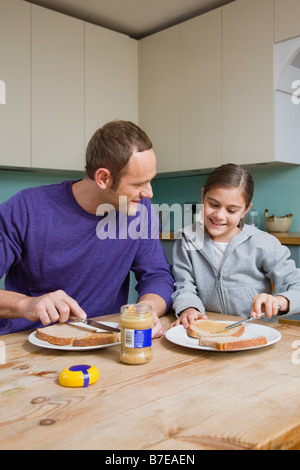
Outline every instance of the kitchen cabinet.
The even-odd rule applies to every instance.
[[[138,123],[138,41],[132,39],[125,35],[108,30],[91,24],[85,23],[85,147],[95,131],[104,124],[109,121],[116,119],[128,120]]]
[[[300,4],[299,0],[275,0],[274,4],[275,8],[274,15],[274,41],[275,43],[296,37],[300,35],[300,24],[299,20],[300,16]]]
[[[212,168],[220,165],[222,161],[222,121],[221,116],[222,106],[221,27],[221,9],[217,9],[206,14],[185,22],[179,26],[179,74],[180,78],[179,99],[179,138],[180,170],[191,170],[208,167]]]
[[[153,142],[158,161],[157,168],[159,172],[171,172],[183,170],[192,170],[208,166],[212,167],[221,164],[221,94],[222,90],[221,81],[221,13],[219,9],[153,35],[141,40],[141,125],[148,133]]]
[[[223,71],[223,163],[229,163],[246,164],[271,162],[275,161],[274,136],[274,57],[273,34],[273,0],[238,0],[222,7],[222,49]]]
[[[6,87],[6,104],[0,104],[0,162],[2,166],[84,171],[86,145],[95,130],[108,121],[114,119],[126,119],[138,123],[138,42],[126,36],[21,0],[0,0],[0,80]]]
[[[274,42],[274,4],[273,0],[238,0],[224,6],[222,15],[223,47],[223,163],[231,162],[239,164],[270,164],[279,163],[300,164],[300,149],[298,136],[300,131],[300,107],[294,104],[290,89],[289,94],[277,91],[278,82],[286,61],[290,60],[289,55],[279,54]],[[285,7],[293,7],[292,2]],[[292,14],[297,15],[295,7]]]
[[[282,106],[276,93],[275,80],[274,5],[275,9],[275,27],[284,4],[279,0],[236,0],[231,3],[174,27],[141,40],[141,122],[152,138],[157,151],[159,172],[209,169],[228,162],[244,165],[260,164],[269,165],[290,163],[299,165],[300,159],[295,137],[299,134],[299,106],[291,109],[291,98],[284,97],[287,102]],[[299,1],[288,0],[286,18],[299,17]],[[284,35],[298,33],[295,29]],[[296,19],[293,24],[298,25]]]
[[[84,166],[84,22],[32,4],[32,167],[40,168],[83,170]]]
[[[18,0],[0,0],[0,79],[5,85],[6,104],[0,104],[0,165],[7,166],[25,167],[30,166],[31,162],[31,46],[30,15],[30,5],[26,2]]]
[[[119,119],[138,121],[138,49],[137,42],[127,36],[33,5],[33,93],[33,120],[32,163],[33,167],[79,170],[84,170],[85,150],[89,140],[96,130],[110,120]]]
[[[180,167],[179,160],[179,56],[178,52],[179,30],[178,25],[140,40],[140,122],[141,126],[147,133],[152,141],[154,150],[157,157],[157,172],[169,172],[178,171]]]

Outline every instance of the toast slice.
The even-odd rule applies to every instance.
[[[199,344],[203,346],[210,347],[214,348],[220,351],[232,351],[238,349],[242,349],[252,347],[259,346],[267,344],[267,340],[264,336],[245,339],[242,339],[238,337],[207,337],[204,336],[199,338]]]
[[[36,338],[54,345],[82,347],[94,346],[115,343],[120,341],[120,333],[114,332],[96,332],[83,328],[82,329],[73,325],[65,323],[55,323],[55,324],[41,328],[36,329]]]
[[[188,336],[199,339],[201,337],[210,337],[217,336],[228,337],[226,336],[240,337],[244,333],[245,329],[244,323],[235,327],[231,329],[221,333],[216,332],[220,330],[231,324],[228,322],[218,322],[210,320],[197,320],[196,322],[188,326],[187,332]]]

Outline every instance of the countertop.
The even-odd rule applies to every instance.
[[[289,232],[281,233],[269,232],[274,236],[284,245],[300,245],[300,232]]]
[[[286,232],[282,233],[276,232],[269,232],[269,233],[277,238],[284,245],[300,245],[300,232]],[[163,240],[174,240],[174,233],[161,233],[160,237],[162,241]]]
[[[120,345],[97,350],[77,352],[51,350],[35,346],[28,342],[28,332],[20,332],[0,337],[6,348],[7,363],[1,366],[0,392],[1,396],[0,438],[0,449],[68,449],[153,450],[250,449],[300,449],[300,405],[299,400],[300,378],[300,327],[295,325],[259,322],[279,330],[283,338],[275,344],[259,349],[227,353],[191,349],[172,343],[164,337],[153,340],[153,360],[145,365],[131,366],[120,363],[118,356]],[[99,381],[86,388],[69,388],[60,386],[58,380],[59,372],[64,368],[80,364],[93,364],[100,370]],[[171,313],[161,318],[164,331],[168,329],[175,317]],[[208,318],[222,320],[235,318],[208,312]],[[101,317],[106,321],[117,321],[118,316]]]

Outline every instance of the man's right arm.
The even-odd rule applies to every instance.
[[[0,290],[0,318],[7,318],[12,319],[21,318],[25,318],[31,321],[35,321],[40,320],[44,326],[57,321],[65,322],[68,320],[70,313],[82,319],[86,318],[86,314],[74,299],[67,295],[64,291],[60,290],[36,297],[30,297],[22,294],[4,290]]]

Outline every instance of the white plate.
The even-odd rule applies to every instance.
[[[165,337],[171,342],[178,345],[190,348],[218,352],[233,352],[241,350],[255,349],[264,347],[268,346],[277,342],[281,339],[281,334],[275,329],[257,324],[245,324],[245,332],[241,335],[240,339],[247,339],[260,336],[265,336],[267,340],[267,344],[258,346],[250,347],[246,348],[236,349],[232,351],[220,351],[214,348],[199,345],[199,340],[194,338],[189,337],[185,328],[181,325],[176,326],[170,329],[166,332]],[[223,323],[224,321],[220,322],[219,323]],[[235,323],[233,322],[227,322],[230,323]]]
[[[81,351],[97,349],[105,348],[113,346],[120,344],[120,342],[117,342],[108,344],[91,346],[83,347],[75,347],[70,345],[66,346],[54,345],[47,342],[41,340],[36,337],[36,333],[34,330],[28,337],[28,341],[33,345],[45,348],[69,351]],[[103,323],[103,324],[118,328],[120,324],[113,322],[100,322]],[[99,328],[99,331],[106,331],[100,328]],[[82,328],[83,327],[87,325],[82,324]],[[92,329],[87,327],[85,327],[90,330]]]

